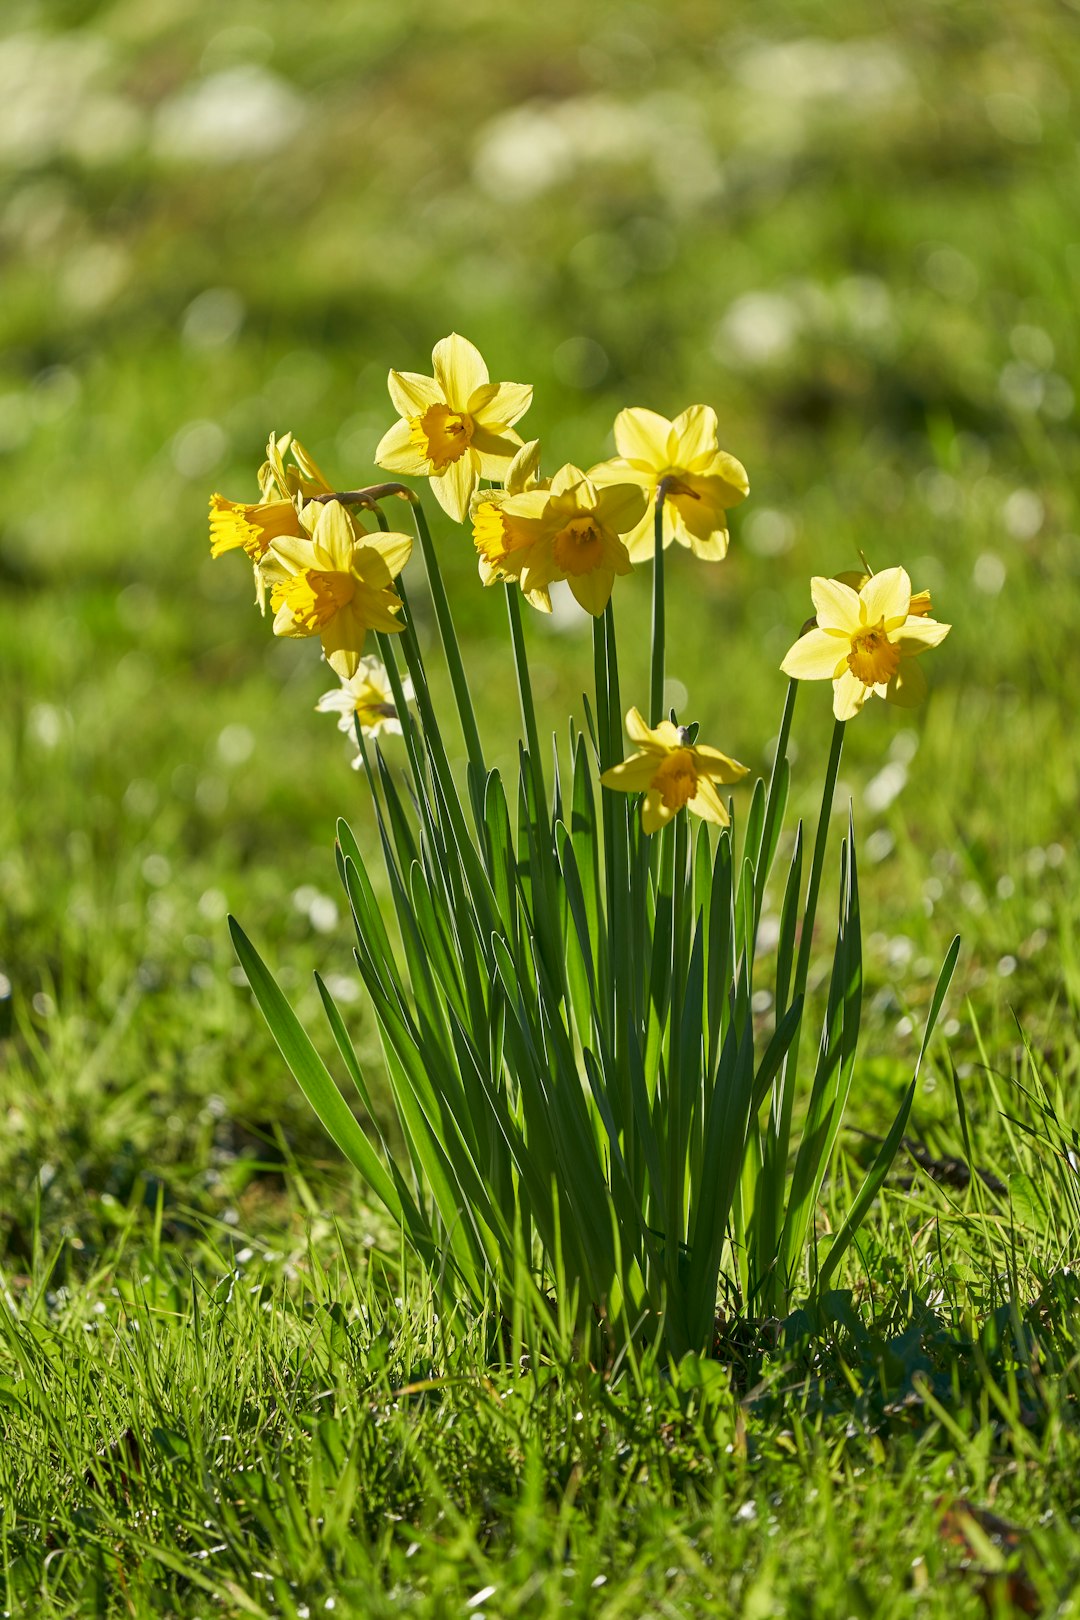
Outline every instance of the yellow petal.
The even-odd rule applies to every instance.
[[[602,773],[600,779],[601,785],[615,791],[632,792],[644,791],[649,788],[657,770],[657,760],[655,754],[637,753],[617,765],[610,768]]]
[[[823,629],[836,629],[853,636],[865,621],[860,616],[860,598],[855,591],[835,580],[819,576],[811,580],[811,593],[819,626]]]
[[[474,429],[470,445],[470,452],[475,458],[480,476],[495,481],[508,480],[510,467],[521,447],[520,437],[512,428],[505,428],[501,434],[496,434],[490,428],[480,427]]]
[[[554,496],[564,496],[576,493],[582,484],[586,483],[586,475],[580,467],[569,463],[563,465],[552,478],[550,494]]]
[[[725,511],[744,500],[749,490],[748,480],[741,464],[732,457],[721,454],[711,458],[704,469],[687,473],[683,481],[696,498],[711,510]]]
[[[435,379],[447,403],[456,411],[467,412],[470,397],[489,380],[488,368],[481,355],[473,344],[455,332],[437,343],[432,356]]]
[[[391,399],[400,416],[407,418],[422,415],[431,405],[443,402],[443,394],[436,379],[420,374],[390,370],[388,378],[388,388]]]
[[[636,564],[646,562],[654,558],[655,552],[655,542],[654,515],[651,506],[647,506],[645,513],[639,523],[623,537],[631,561]],[[671,543],[665,514],[664,545]]]
[[[646,512],[646,499],[644,490],[638,485],[630,483],[603,486],[596,490],[595,511],[601,523],[615,534],[623,535],[635,530]]]
[[[655,833],[674,818],[677,813],[676,809],[670,808],[664,803],[660,790],[651,788],[646,794],[642,804],[642,829],[647,834]]]
[[[845,666],[850,644],[846,639],[817,627],[809,631],[796,642],[786,655],[780,667],[785,674],[798,680],[836,679],[839,671]]]
[[[614,426],[615,443],[620,456],[639,463],[646,468],[662,469],[668,465],[668,437],[673,424],[666,418],[646,408],[632,407],[620,411]]]
[[[659,741],[655,732],[648,725],[640,711],[634,706],[625,715],[625,730],[630,740],[641,748],[646,748],[654,753],[666,751]]]
[[[890,641],[900,649],[901,655],[913,655],[940,644],[951,630],[951,625],[917,615],[908,617],[899,629],[891,632],[889,636]]]
[[[532,385],[504,382],[497,385],[488,385],[488,390],[481,390],[469,402],[468,408],[475,421],[482,425],[499,428],[514,424],[530,408],[533,397]]]
[[[834,683],[833,713],[836,719],[846,721],[852,719],[859,711],[874,689],[865,685],[849,670],[845,669],[843,673]]]
[[[738,782],[749,774],[749,768],[714,748],[704,745],[695,745],[690,748],[699,776],[727,784]]]
[[[334,570],[345,571],[349,570],[357,534],[352,518],[344,505],[336,500],[323,503],[313,534],[314,546],[323,550],[327,555]]]
[[[445,472],[431,476],[431,487],[444,511],[456,522],[462,522],[467,516],[470,498],[478,482],[478,476],[470,456],[462,455],[448,466]]]
[[[376,552],[383,560],[392,579],[402,572],[411,555],[413,541],[411,537],[403,533],[389,532],[376,532],[363,537],[363,549]]]
[[[694,556],[701,560],[713,562],[724,560],[728,552],[730,535],[725,527],[713,531],[705,537],[700,537],[687,529],[689,545]]]
[[[892,629],[896,623],[902,623],[908,617],[911,597],[911,583],[907,572],[901,567],[892,567],[872,576],[861,589],[859,596],[862,623],[873,626],[884,622],[887,629]]]
[[[550,595],[546,587],[538,586],[526,589],[524,579],[522,579],[522,586],[523,594],[530,605],[540,611],[548,614],[552,613]]]
[[[272,558],[287,572],[293,574],[315,566],[317,561],[314,544],[311,540],[301,537],[289,537],[283,536],[272,541],[263,566],[265,571]]]
[[[703,405],[694,405],[685,410],[673,420],[668,440],[668,461],[673,466],[689,469],[696,459],[716,454],[717,449],[718,420],[714,408]]]
[[[711,781],[699,777],[696,794],[688,800],[687,806],[690,811],[702,818],[722,827],[729,825],[730,819],[727,808]]]
[[[573,595],[585,611],[598,618],[603,614],[612,593],[615,575],[614,570],[600,565],[584,573],[567,575],[567,582]]]
[[[409,421],[399,419],[383,436],[376,449],[374,459],[376,464],[386,470],[413,476],[426,476],[431,464],[416,448],[412,441]]]
[[[913,708],[919,706],[925,698],[927,690],[927,681],[921,665],[915,657],[902,658],[896,673],[883,694],[890,703],[905,708]]]
[[[510,494],[522,493],[536,482],[539,473],[540,457],[540,440],[534,439],[523,444],[516,452],[505,474],[505,487]]]
[[[588,470],[588,478],[598,488],[611,484],[636,483],[647,493],[656,489],[657,475],[654,470],[639,467],[622,457],[615,457],[595,465]]]

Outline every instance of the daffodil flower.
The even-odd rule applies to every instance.
[[[642,808],[642,829],[649,835],[666,825],[685,806],[698,816],[724,828],[731,819],[714,783],[733,784],[748,775],[748,768],[713,748],[689,742],[690,732],[666,719],[651,729],[637,709],[632,707],[625,717],[626,733],[638,751],[601,774],[601,785],[615,791],[644,793]]]
[[[630,573],[632,565],[621,537],[640,520],[645,498],[642,490],[633,484],[613,484],[599,489],[580,468],[568,463],[555,474],[548,489],[536,488],[505,498],[500,508],[504,523],[524,520],[535,524],[521,544],[519,559],[513,552],[500,563],[504,570],[518,573],[524,595],[543,611],[550,611],[550,584],[565,580],[579,604],[595,618],[602,614],[610,598],[616,575]]]
[[[510,497],[530,491],[550,489],[551,480],[539,477],[539,439],[523,444],[506,470],[504,487],[479,489],[471,496],[470,513],[481,581],[486,585],[519,578],[529,548],[541,534],[539,518],[518,516],[505,508]]]
[[[376,449],[375,460],[380,467],[398,473],[429,478],[438,502],[453,520],[463,522],[481,477],[500,481],[522,442],[511,427],[531,405],[532,387],[516,383],[490,383],[487,365],[474,345],[455,333],[437,343],[432,354],[434,377],[390,370],[388,384],[391,400],[402,418],[387,431]]]
[[[297,498],[329,493],[330,487],[315,463],[289,432],[279,439],[272,433],[267,444],[267,458],[259,472],[260,501],[253,503],[236,503],[216,492],[210,498],[210,527],[211,557],[216,558],[229,550],[242,548],[254,564],[258,606],[265,612],[266,581],[261,565],[273,540],[298,534],[301,528],[297,510]],[[291,451],[294,463],[288,466],[284,457]]]
[[[283,537],[272,541],[262,567],[270,583],[275,635],[293,637],[319,636],[326,661],[343,680],[356,675],[367,631],[400,632],[403,628],[396,617],[403,605],[390,586],[409,558],[413,541],[404,534],[364,531],[354,516],[338,501],[308,503],[301,514],[301,523],[311,531],[306,537]]]
[[[906,570],[896,566],[869,577],[858,590],[838,579],[815,577],[810,586],[818,623],[799,638],[783,660],[782,671],[799,680],[830,679],[834,687],[833,713],[838,720],[850,720],[874,693],[901,707],[915,707],[925,696],[926,680],[915,659],[929,647],[939,645],[952,627],[913,610],[911,583]]]
[[[628,554],[635,563],[650,558],[654,550],[654,507],[661,484],[664,491],[663,540],[665,547],[676,540],[704,560],[723,560],[729,544],[727,510],[745,498],[750,487],[742,463],[718,448],[718,421],[713,408],[694,404],[672,421],[640,406],[622,410],[616,420],[614,430],[618,456],[591,469],[589,477],[602,484],[634,482],[645,492],[647,504],[644,516],[627,537]]]
[[[383,733],[401,735],[402,727],[394,696],[384,664],[377,657],[368,656],[360,659],[356,672],[349,678],[343,679],[339,687],[322,695],[316,705],[316,712],[339,714],[338,729],[349,736],[355,736],[356,722],[365,735],[375,737]],[[406,675],[401,682],[402,694],[407,702],[413,698],[412,683]],[[363,768],[363,757],[358,751],[352,762],[353,769]]]

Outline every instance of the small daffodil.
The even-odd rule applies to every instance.
[[[638,407],[624,409],[616,419],[614,431],[618,456],[591,469],[590,477],[602,484],[634,482],[646,493],[646,511],[626,540],[632,562],[647,560],[654,552],[654,507],[660,487],[664,488],[663,539],[665,547],[676,541],[704,560],[722,560],[729,543],[727,510],[745,498],[750,487],[742,463],[718,447],[718,421],[713,408],[694,404],[671,421],[653,411]]]
[[[817,619],[788,652],[780,668],[791,677],[804,680],[827,679],[834,683],[834,716],[839,720],[850,720],[874,693],[902,707],[913,707],[923,699],[926,689],[925,675],[914,660],[928,648],[940,644],[952,626],[928,618],[928,593],[913,600],[909,576],[903,568],[895,567],[867,577],[859,590],[840,579],[815,577],[810,584]]]
[[[339,687],[322,695],[316,705],[317,712],[338,714],[338,730],[350,736],[355,736],[355,724],[366,736],[377,737],[383,734],[402,734],[402,726],[395,699],[385,667],[377,657],[369,656],[360,659],[355,673],[342,681]],[[401,682],[402,693],[407,702],[413,698],[412,683],[406,675]],[[363,756],[358,752],[352,762],[354,769],[362,769]]]
[[[616,791],[645,793],[642,805],[642,829],[649,835],[666,825],[685,806],[695,814],[719,826],[729,825],[729,813],[714,784],[733,784],[749,774],[747,768],[716,749],[690,742],[690,732],[666,719],[651,729],[635,707],[626,714],[626,732],[638,751],[619,764],[601,773],[601,785]]]
[[[356,675],[367,631],[400,632],[403,627],[396,618],[403,604],[391,588],[393,579],[401,572],[411,552],[412,540],[402,533],[365,532],[355,517],[338,501],[308,503],[300,516],[306,535],[273,540],[262,565],[271,587],[271,604],[275,611],[274,634],[291,637],[319,636],[326,660],[343,680]]]
[[[401,418],[381,439],[374,457],[379,466],[392,472],[429,478],[438,502],[453,520],[463,522],[481,477],[501,481],[522,442],[511,426],[525,413],[532,401],[532,387],[514,382],[491,383],[486,363],[474,345],[455,333],[437,343],[432,356],[434,376],[390,370],[388,384],[391,399]]]

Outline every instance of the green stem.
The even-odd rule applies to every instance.
[[[773,757],[766,799],[766,807],[759,847],[755,854],[755,933],[760,920],[765,888],[769,875],[770,862],[766,854],[773,845],[777,817],[780,812],[778,797],[778,782],[786,760],[791,726],[799,682],[792,677],[789,682],[775,751]]]
[[[766,1262],[784,1226],[784,1201],[799,1053],[804,1019],[801,1015],[774,1088],[774,1140],[768,1148],[773,1178],[773,1202],[767,1231],[762,1232],[761,1259]],[[837,720],[834,725],[809,879],[791,1001],[805,993],[820,884],[828,838],[836,782],[844,736],[845,722]],[[779,1309],[786,1299],[786,1279],[774,1268],[769,1274],[763,1297],[765,1309]]]
[[[665,596],[663,531],[664,523],[665,485],[662,480],[656,495],[654,517],[654,557],[650,699],[650,725],[655,727],[663,717],[665,666]]]
[[[505,587],[508,612],[523,722],[537,800],[538,813],[542,812],[546,802],[546,790],[532,690],[523,630],[519,588],[511,581]]]
[[[792,1000],[805,992],[820,883],[828,837],[835,787],[844,738],[845,722],[837,719],[834,725],[811,867],[793,989]]]
[[[427,521],[421,503],[417,499],[413,504],[414,524],[423,555],[434,608],[461,723],[469,761],[481,784],[486,776],[486,767],[466,676],[436,553]]]

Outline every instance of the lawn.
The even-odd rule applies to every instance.
[[[705,4],[527,8],[247,4],[11,1],[0,52],[0,467],[0,1283],[0,1608],[13,1615],[946,1615],[1071,1612],[1080,1573],[1080,1226],[1075,841],[1080,554],[1075,389],[1080,386],[1076,16],[1070,6]],[[569,1327],[524,1298],[513,1324],[446,1310],[290,1079],[233,955],[225,917],[238,914],[313,1029],[322,972],[375,1079],[379,1123],[391,1112],[332,849],[339,815],[376,851],[370,790],[317,698],[332,682],[307,645],[272,638],[241,556],[210,560],[205,517],[211,490],[249,501],[269,431],[295,431],[342,489],[373,481],[390,367],[425,372],[433,342],[454,329],[480,345],[496,376],[532,381],[546,468],[610,456],[616,412],[710,402],[751,483],[724,563],[705,567],[674,548],[667,575],[669,699],[756,773],[768,770],[784,695],[779,663],[809,612],[810,575],[901,562],[954,631],[927,664],[931,698],[917,713],[872,704],[848,729],[822,908],[835,914],[835,868],[849,801],[860,840],[866,991],[850,1118],[817,1217],[828,1235],[909,1083],[938,966],[956,932],[962,953],[895,1168],[820,1312],[726,1323],[713,1358],[586,1360]],[[516,770],[518,714],[502,594],[480,588],[472,546],[428,503],[490,761]],[[570,608],[526,623],[542,734],[564,731],[593,675],[588,619]],[[814,817],[832,722],[825,688],[802,692],[793,733],[794,810]],[[650,599],[646,572],[618,584],[624,694],[647,690]],[[415,564],[409,587],[438,702],[451,711],[431,602]]]

